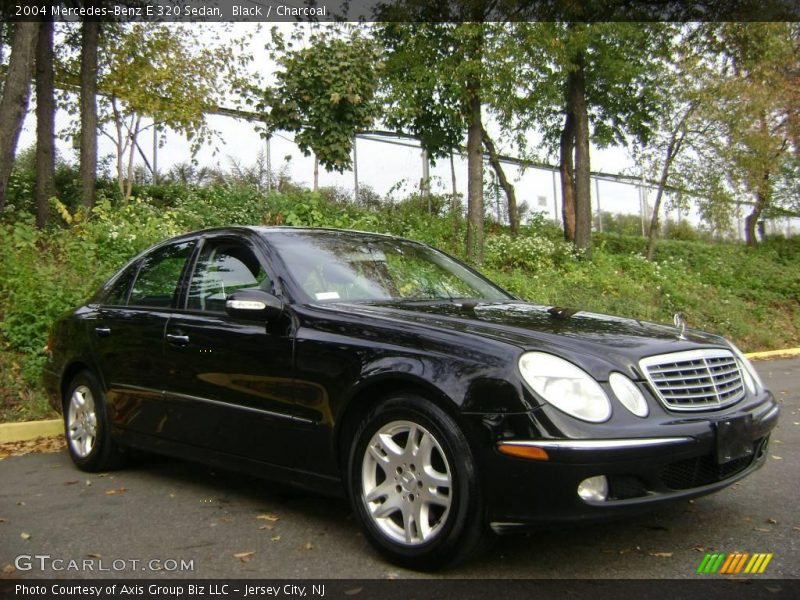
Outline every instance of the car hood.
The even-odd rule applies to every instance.
[[[714,346],[727,346],[725,340],[719,336],[687,329],[681,338],[676,327],[649,322],[569,309],[555,309],[551,307],[520,302],[490,302],[484,303],[447,301],[443,302],[394,302],[338,303],[325,306],[351,314],[409,322],[424,326],[476,335],[516,345],[522,349],[548,351],[558,354],[577,355],[580,362],[595,372],[604,370],[596,362],[622,366],[639,377],[638,360],[647,356]]]

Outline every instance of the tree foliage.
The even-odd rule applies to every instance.
[[[306,46],[298,48],[287,48],[279,38],[275,54],[279,68],[276,77],[276,85],[266,89],[260,107],[266,112],[267,134],[277,129],[295,132],[295,142],[305,155],[313,154],[326,169],[342,172],[352,166],[351,154],[354,135],[359,131],[370,128],[381,110],[375,99],[381,65],[378,49],[374,41],[357,31],[347,32],[329,31],[313,35]]]
[[[162,133],[167,128],[188,136],[195,151],[215,134],[208,125],[206,115],[227,98],[226,90],[241,86],[244,70],[252,57],[242,52],[243,42],[239,37],[223,41],[219,36],[225,29],[219,28],[212,36],[182,25],[133,24],[104,24],[99,40],[97,72],[98,110],[98,126],[101,132],[113,142],[116,150],[116,166],[119,189],[125,198],[130,195],[139,136],[144,131],[157,126]],[[65,48],[65,80],[83,84],[85,76],[79,75],[81,57]],[[68,110],[75,112],[74,104],[68,96],[63,103]]]

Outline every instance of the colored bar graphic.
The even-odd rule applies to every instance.
[[[738,563],[734,572],[739,573],[742,569],[744,566],[746,561],[749,556],[749,553],[744,553],[741,559]]]
[[[732,553],[728,558],[720,571],[721,574],[731,574],[739,572],[744,565],[746,560],[750,555],[747,553]]]
[[[733,566],[737,563],[740,556],[737,552],[732,554],[729,554],[727,558],[723,564],[720,573],[728,573]]]
[[[706,553],[696,571],[699,574],[713,574],[718,573],[722,575],[735,574],[741,573],[742,571],[746,574],[762,574],[773,557],[773,553],[756,553],[752,554],[745,552],[737,552],[729,554],[721,553]]]

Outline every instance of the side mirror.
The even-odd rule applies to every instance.
[[[279,316],[283,310],[283,302],[274,295],[262,290],[242,290],[229,295],[226,301],[226,313],[231,316],[244,319],[268,321],[273,319]]]

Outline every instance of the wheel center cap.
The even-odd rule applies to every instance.
[[[405,472],[401,477],[402,486],[406,492],[413,492],[416,488],[417,477],[413,473],[409,472]]]

